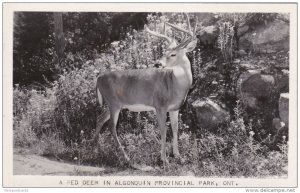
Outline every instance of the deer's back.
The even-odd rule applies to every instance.
[[[125,105],[142,104],[154,107],[159,106],[168,105],[168,101],[173,97],[174,83],[174,77],[173,73],[171,69],[144,69],[142,70],[113,71],[99,76],[97,81],[97,85],[101,93],[107,101],[112,103],[116,103],[122,106]]]

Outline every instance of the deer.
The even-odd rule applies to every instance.
[[[97,122],[99,123],[96,129],[94,137],[91,141],[95,142],[105,122],[109,121],[109,127],[112,133],[114,140],[117,144],[127,162],[130,163],[130,159],[126,153],[118,137],[116,127],[120,111],[125,108],[131,111],[137,112],[146,111],[155,111],[160,132],[161,137],[160,141],[161,145],[160,157],[164,165],[168,163],[166,152],[166,138],[167,126],[166,128],[167,112],[169,114],[173,136],[173,155],[181,159],[178,147],[178,122],[179,110],[186,98],[193,81],[192,78],[191,65],[186,53],[190,52],[196,48],[197,40],[195,34],[197,26],[197,21],[192,32],[188,14],[185,13],[187,24],[187,30],[170,23],[164,21],[164,34],[159,33],[151,30],[145,25],[145,32],[162,39],[166,41],[167,45],[166,51],[159,61],[162,68],[156,68],[138,69],[118,71],[111,71],[103,73],[97,78],[96,89],[99,103],[102,107],[105,101],[109,110],[104,110],[98,118]],[[165,29],[166,25],[185,34],[183,40],[179,43],[173,38],[167,36]]]

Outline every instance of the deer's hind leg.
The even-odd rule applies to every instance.
[[[130,159],[126,153],[122,145],[119,140],[119,138],[118,138],[116,129],[117,123],[119,116],[119,115],[121,108],[116,108],[112,109],[111,107],[110,112],[110,128],[112,132],[112,134],[116,143],[117,143],[118,147],[121,151],[123,155],[127,162],[131,161],[130,160]]]
[[[97,117],[97,121],[95,134],[93,138],[91,140],[92,143],[96,143],[100,132],[102,130],[103,126],[110,118],[110,114],[109,109],[104,109],[104,112],[101,113],[100,116]]]
[[[103,112],[97,117],[96,130],[94,136],[93,135],[92,139],[88,140],[84,140],[83,142],[84,144],[95,145],[98,140],[99,134],[102,129],[104,124],[110,119],[110,113],[108,109],[105,109],[104,112]]]

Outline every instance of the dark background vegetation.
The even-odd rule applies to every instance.
[[[28,12],[15,12],[14,17],[13,77],[14,97],[14,147],[23,151],[55,158],[80,164],[124,167],[124,162],[107,129],[100,135],[96,150],[81,143],[85,139],[90,139],[95,129],[97,117],[101,110],[96,100],[95,85],[97,76],[105,71],[147,68],[152,68],[156,60],[162,56],[164,48],[163,42],[144,33],[143,28],[146,23],[152,30],[162,30],[163,22],[166,20],[186,28],[182,13],[105,13],[91,12],[87,13],[75,12],[62,13]],[[257,95],[258,104],[254,108],[242,102],[239,82],[240,76],[250,70],[263,69],[262,73],[280,80],[283,76],[282,70],[289,67],[288,50],[273,50],[277,45],[273,42],[267,42],[267,48],[260,49],[249,34],[259,33],[259,29],[283,23],[288,25],[289,19],[287,15],[274,13],[247,13],[243,14],[215,13],[195,13],[190,16],[192,26],[195,26],[196,15],[201,24],[197,31],[198,43],[197,48],[188,55],[192,65],[193,79],[194,83],[185,103],[180,112],[179,150],[184,160],[183,166],[172,160],[171,145],[172,132],[168,129],[168,152],[171,165],[168,170],[159,170],[154,174],[179,175],[190,172],[199,176],[246,176],[257,177],[274,175],[283,176],[287,174],[287,132],[279,135],[273,124],[274,118],[279,116],[278,107],[279,93],[288,92],[288,86],[273,85],[267,94]],[[125,110],[121,113],[118,125],[118,132],[126,150],[134,162],[154,166],[158,163],[160,147],[159,136],[154,112],[131,113]],[[194,100],[213,100],[228,112],[228,117],[220,124],[211,129],[198,123],[199,118],[193,105]],[[169,30],[167,34],[175,36],[179,42],[182,37],[180,33]],[[288,38],[278,44],[288,43]]]
[[[14,16],[14,70],[13,83],[26,86],[33,84],[44,84],[46,80],[53,81],[58,78],[56,77],[61,71],[62,66],[57,66],[58,61],[55,50],[55,40],[54,17],[53,13],[35,12],[16,12]],[[134,29],[138,30],[143,29],[146,22],[147,13],[102,13],[92,12],[86,13],[71,12],[67,13],[62,13],[64,39],[65,43],[64,48],[64,60],[67,55],[74,55],[75,59],[81,60],[75,56],[82,57],[86,60],[94,59],[97,54],[104,52],[108,49],[111,42],[125,38],[126,33]],[[74,65],[79,67],[83,64],[69,64],[70,61],[62,61],[64,67],[69,68]],[[81,56],[76,55],[80,53]]]

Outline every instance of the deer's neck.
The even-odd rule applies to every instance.
[[[172,69],[175,77],[177,81],[178,86],[182,87],[186,87],[188,90],[192,84],[192,78],[191,65],[187,57],[184,57],[180,63],[180,65],[177,65],[169,68]]]
[[[173,72],[174,81],[173,84],[173,88],[174,88],[168,109],[171,110],[178,110],[183,103],[192,84],[192,75],[189,60],[188,62],[188,59],[186,63],[181,63],[181,64],[171,68]]]

